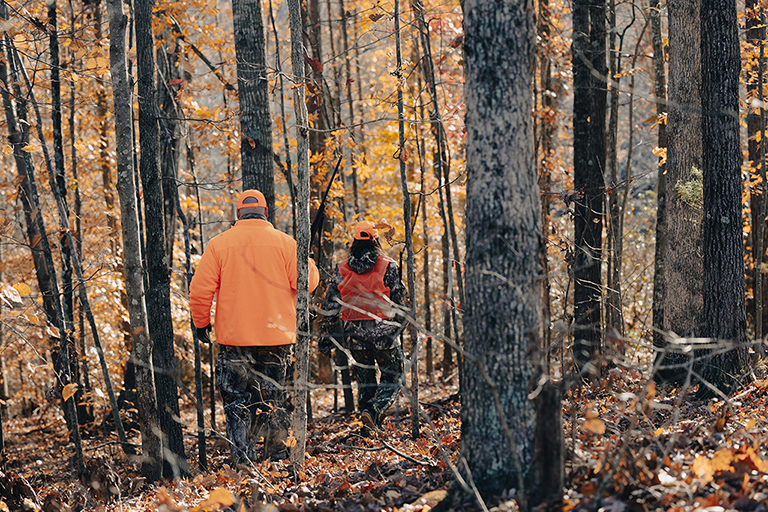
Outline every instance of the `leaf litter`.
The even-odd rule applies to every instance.
[[[186,451],[191,463],[190,477],[148,485],[139,475],[137,464],[124,458],[115,440],[94,429],[85,433],[86,477],[79,481],[68,466],[68,434],[58,409],[48,404],[31,417],[6,420],[5,471],[0,479],[0,509],[54,512],[77,512],[82,510],[188,512],[219,511],[258,512],[350,511],[427,512],[441,500],[454,475],[448,465],[457,463],[460,436],[459,403],[456,387],[434,382],[422,384],[423,409],[431,421],[421,423],[421,438],[412,441],[406,400],[400,399],[401,408],[389,415],[381,433],[368,437],[356,416],[332,412],[330,391],[313,392],[314,420],[308,427],[305,465],[295,468],[287,461],[257,462],[247,467],[231,468],[226,441],[214,435],[207,438],[208,472],[197,470],[194,409],[187,403],[183,409]],[[768,433],[768,379],[757,380],[728,400],[692,401],[692,389],[685,393],[668,385],[656,386],[635,372],[612,371],[598,385],[585,384],[569,389],[563,402],[566,478],[563,504],[550,510],[609,512],[663,510],[679,512],[768,511],[768,451],[764,441]],[[517,510],[513,500],[491,510]]]

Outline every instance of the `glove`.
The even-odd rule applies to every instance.
[[[210,336],[211,328],[211,323],[205,326],[200,328],[196,328],[197,338],[203,343],[210,344],[211,342]]]
[[[333,349],[335,345],[331,337],[324,335],[320,337],[318,344],[318,350],[320,353],[330,357]]]

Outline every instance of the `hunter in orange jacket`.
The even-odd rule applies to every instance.
[[[210,343],[210,312],[214,295],[217,299],[215,330],[219,349],[216,367],[216,379],[224,406],[227,435],[235,464],[248,464],[260,457],[265,460],[281,460],[287,457],[286,443],[290,424],[288,412],[292,407],[288,389],[291,379],[292,350],[296,337],[297,246],[293,238],[275,229],[267,220],[267,204],[263,194],[256,190],[245,190],[238,199],[237,221],[234,227],[212,239],[206,248],[190,286],[190,307],[198,338],[205,343]],[[320,279],[314,261],[309,259],[309,291],[314,290]],[[264,438],[263,451],[258,453],[260,435]]]
[[[210,314],[213,298],[217,297],[215,320],[216,341],[222,345],[245,346],[275,346],[295,343],[297,271],[296,242],[292,237],[274,228],[270,222],[259,218],[239,219],[233,227],[210,240],[191,282],[189,302],[193,321],[197,328],[203,328],[210,324]],[[319,283],[319,273],[314,261],[309,259],[309,292],[313,291]]]

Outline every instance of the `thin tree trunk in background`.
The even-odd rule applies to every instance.
[[[755,326],[755,337],[758,341],[763,339],[763,279],[763,269],[762,264],[765,251],[765,236],[766,228],[765,224],[767,204],[765,193],[761,193],[759,212],[756,235],[757,240],[755,253],[758,257],[754,258],[756,268],[755,287],[755,294],[756,299],[755,314],[756,319]],[[768,187],[765,186],[766,180],[766,153],[764,143],[766,123],[765,118],[761,113],[764,106],[764,87],[765,53],[764,41],[765,37],[765,26],[761,23],[761,33],[758,72],[758,99],[761,105],[760,122],[760,163],[761,191],[768,191]],[[762,7],[761,8],[761,21],[764,19]]]
[[[735,344],[731,350],[716,349],[697,365],[703,381],[698,391],[699,397],[715,396],[712,386],[727,394],[735,389],[749,368],[750,362],[746,344],[746,320],[742,230],[742,210],[741,155],[739,133],[739,92],[740,52],[738,36],[736,0],[721,0],[717,2],[701,2],[701,15],[702,151],[704,213],[702,222],[704,237],[703,336]]]
[[[308,350],[310,339],[309,326],[309,295],[306,291],[308,287],[308,260],[310,240],[309,211],[309,149],[307,113],[303,85],[307,78],[304,66],[303,41],[301,15],[301,8],[298,0],[288,0],[291,40],[291,59],[294,84],[302,85],[294,89],[294,108],[296,123],[297,155],[297,195],[300,207],[296,209],[297,217],[297,328],[296,359],[298,377],[295,382],[293,397],[294,411],[292,417],[292,429],[297,442],[291,449],[291,462],[300,464],[304,462],[306,442],[306,422],[307,418],[306,403],[307,396],[306,389],[308,373]]]
[[[755,328],[755,339],[761,339],[763,332],[764,316],[762,307],[765,302],[766,287],[762,275],[761,267],[763,250],[765,246],[765,240],[759,238],[760,228],[760,211],[762,206],[763,188],[761,180],[759,195],[756,187],[750,191],[751,230],[749,236],[747,245],[752,247],[752,259],[754,272],[752,276],[753,296],[754,305],[753,316]],[[762,61],[759,55],[747,60],[749,67],[747,71],[747,106],[749,110],[747,117],[747,138],[748,160],[752,169],[762,173],[762,133],[761,129],[762,117],[762,108],[752,106],[751,102],[756,99],[762,101]],[[750,55],[756,55],[758,44],[762,48],[763,35],[762,18],[762,11],[756,0],[747,0],[745,14],[747,31],[746,39],[750,46],[744,50]]]
[[[414,265],[412,208],[406,169],[405,128],[402,84],[406,80],[403,74],[401,44],[400,23],[400,0],[394,0],[394,20],[396,55],[396,69],[394,74],[399,84],[397,88],[398,126],[399,145],[397,151],[403,198],[403,213],[405,236],[405,246],[407,253],[407,282],[410,301],[410,315],[412,319],[416,317],[415,272]],[[418,401],[419,392],[418,371],[419,347],[417,331],[413,323],[409,321],[408,330],[410,339],[411,355],[411,378],[410,401],[411,425],[411,438],[415,440],[420,436],[419,421],[420,408]]]
[[[119,0],[108,0],[107,5],[110,21],[110,62],[115,114],[117,189],[120,202],[126,290],[132,340],[131,358],[134,364],[138,398],[136,405],[139,415],[142,443],[142,460],[141,473],[150,483],[161,479],[163,464],[163,451],[160,433],[152,355],[152,345],[148,323],[148,316],[144,300],[145,295],[140,245],[141,238],[133,168],[133,133],[131,128],[133,120],[131,91],[126,68],[126,33],[127,17],[123,11],[123,2]]]
[[[575,0],[573,6],[573,34],[572,55],[574,82],[573,119],[574,175],[574,188],[584,196],[576,200],[574,220],[575,226],[576,262],[574,268],[574,360],[580,369],[602,350],[601,301],[601,282],[602,239],[604,199],[605,127],[606,100],[605,79],[607,72],[605,60],[605,1]]]
[[[285,97],[285,89],[282,66],[282,61],[280,51],[280,45],[276,43],[275,52],[275,68],[279,83],[279,89],[281,121],[281,126],[283,134],[283,144],[285,152],[285,165],[282,169],[289,191],[291,201],[292,215],[292,235],[295,239],[297,233],[296,218],[296,187],[293,178],[292,172],[291,153],[288,135],[288,130],[286,120]],[[272,1],[269,1],[269,10],[271,25],[276,42],[278,40],[278,36],[273,9]]]
[[[654,346],[659,345],[660,334],[663,330],[664,319],[664,311],[662,304],[665,286],[664,278],[666,233],[667,173],[666,158],[659,157],[657,185],[657,210],[655,235],[654,279],[652,312],[653,320],[653,334]],[[667,150],[667,139],[666,134],[667,120],[662,118],[667,115],[665,59],[661,22],[661,0],[651,0],[650,11],[652,38],[654,77],[654,88],[658,131],[657,148]]]
[[[18,194],[24,214],[27,241],[29,245],[34,267],[38,289],[42,298],[42,305],[47,325],[58,327],[57,312],[53,290],[53,284],[43,249],[43,234],[40,230],[40,225],[37,221],[37,212],[33,203],[30,179],[30,171],[34,170],[27,167],[28,160],[27,154],[21,149],[29,144],[28,124],[20,123],[11,99],[12,82],[15,78],[9,77],[8,63],[11,58],[11,53],[7,36],[3,34],[3,48],[4,58],[0,60],[0,80],[4,87],[0,88],[9,140],[13,148],[13,155],[17,170]],[[7,4],[0,4],[0,18],[7,19]]]
[[[77,161],[76,134],[76,112],[75,108],[76,90],[76,83],[73,79],[70,83],[70,99],[68,124],[70,133],[70,164],[74,186],[75,241],[75,253],[82,262],[82,235],[81,216],[82,206]],[[92,391],[89,372],[89,364],[86,350],[85,315],[83,304],[83,290],[79,289],[78,323],[79,345],[81,357],[79,358],[81,367],[80,372],[83,381],[82,392],[87,394]],[[83,422],[93,421],[93,406],[84,404],[78,411],[78,418]],[[70,5],[70,26],[74,30],[76,16],[71,2]]]
[[[184,78],[177,54],[178,42],[170,29],[163,32],[163,39],[171,41],[171,48],[166,42],[157,49],[157,57],[158,89],[157,93],[158,109],[160,113],[159,124],[159,146],[161,185],[163,193],[163,212],[165,228],[165,253],[168,266],[173,268],[173,250],[177,225],[177,213],[175,196],[178,192],[177,163],[181,149],[182,138],[180,124],[178,120],[184,118],[175,99],[175,82]]]
[[[429,27],[426,22],[423,5],[420,0],[412,0],[411,7],[417,19],[424,56],[422,60],[422,67],[430,94],[431,106],[430,118],[433,133],[435,137],[436,149],[433,155],[433,164],[437,179],[439,193],[440,213],[444,226],[444,244],[452,242],[453,254],[453,260],[450,260],[450,250],[442,249],[445,260],[444,269],[450,272],[451,268],[455,267],[459,293],[459,306],[463,307],[462,303],[464,295],[462,273],[462,263],[459,255],[452,204],[450,200],[449,164],[447,155],[448,151],[444,132],[440,116],[429,32]],[[449,275],[445,292],[445,300],[449,301],[450,307],[446,314],[446,320],[451,319],[445,324],[453,324],[453,338],[455,343],[460,343],[452,276]],[[445,343],[443,378],[447,376],[452,365],[452,354],[450,345]],[[447,338],[451,337],[450,328],[446,327]]]
[[[661,302],[661,329],[654,338],[654,345],[661,350],[656,355],[660,367],[655,379],[682,382],[686,375],[689,355],[663,352],[668,346],[663,334],[671,332],[684,337],[701,337],[702,311],[703,306],[702,285],[703,281],[702,212],[701,198],[682,191],[701,179],[702,159],[701,102],[701,67],[700,0],[678,0],[668,4],[669,50],[667,120],[667,150],[665,214],[662,224],[665,236],[660,241],[663,253],[663,286]]]
[[[155,84],[154,46],[152,29],[154,0],[137,0],[135,4],[139,113],[140,168],[146,223],[146,257],[149,286],[146,296],[146,301],[150,334],[154,349],[152,354],[154,367],[156,391],[161,430],[167,441],[164,445],[163,477],[175,477],[187,473],[181,425],[179,421],[178,389],[175,380],[175,361],[170,300],[170,277],[165,252],[165,237],[163,217],[163,198],[158,163],[158,126]]]
[[[14,150],[24,154],[19,156],[23,159],[30,190],[30,204],[35,214],[35,219],[42,244],[41,246],[51,285],[50,291],[53,298],[54,310],[54,325],[59,333],[61,361],[61,367],[56,375],[57,385],[62,389],[70,383],[69,364],[66,344],[67,336],[58,287],[52,253],[42,215],[33,166],[29,154],[14,145]],[[4,39],[7,60],[10,64],[16,105],[15,117],[10,100],[7,75],[3,76],[6,87],[2,92],[7,116],[9,120],[9,126],[25,125],[20,139],[29,144],[28,126],[31,126],[27,118],[27,95],[22,94],[20,86],[23,77],[30,91],[29,81],[16,50],[10,37],[6,34]],[[64,400],[63,407],[70,420],[69,428],[75,448],[74,467],[79,475],[83,474],[84,467],[82,445],[74,400]],[[55,194],[57,190],[53,169],[48,167],[51,188]],[[4,11],[1,18],[7,18]],[[43,130],[39,123],[38,130]],[[6,71],[3,65],[2,73]],[[45,141],[41,138],[41,144]]]
[[[617,74],[621,68],[621,53],[623,45],[623,31],[617,48],[616,45],[616,0],[610,0],[608,15],[609,30],[608,45],[609,51],[608,55],[610,79],[610,110],[608,126],[606,133],[606,173],[610,176],[609,189],[612,193],[608,194],[608,234],[606,242],[608,255],[608,261],[605,316],[606,329],[614,328],[618,335],[623,335],[623,323],[621,311],[620,276],[620,257],[617,257],[618,248],[622,243],[622,234],[618,228],[619,222],[619,197],[617,191],[619,187],[617,152],[618,128],[620,85],[621,77]],[[632,9],[633,17],[634,22],[634,9]]]
[[[232,4],[237,64],[238,90],[241,137],[240,151],[241,155],[243,190],[257,189],[264,194],[268,207],[268,220],[274,224],[275,220],[275,199],[271,117],[269,107],[269,84],[267,78],[264,29],[260,0],[233,0]]]
[[[421,165],[421,181],[422,203],[421,207],[423,236],[423,247],[424,299],[424,327],[427,337],[425,342],[426,356],[426,370],[427,378],[431,380],[434,376],[434,361],[432,331],[431,296],[430,266],[429,247],[430,241],[429,236],[427,206],[427,200],[425,184],[425,168],[426,164],[425,157],[425,141],[422,139],[419,146],[419,158]]]
[[[554,135],[556,130],[555,93],[553,89],[550,52],[551,18],[549,0],[539,0],[539,11],[537,31],[539,39],[538,54],[540,65],[541,114],[540,141],[539,175],[538,182],[541,193],[541,201],[542,243],[539,249],[539,262],[542,274],[542,345],[546,352],[547,361],[549,361],[549,349],[551,342],[551,311],[549,270],[547,249],[549,236],[552,176],[552,170],[554,158]]]
[[[359,137],[357,136],[358,130],[355,125],[355,114],[353,97],[352,92],[352,83],[354,80],[351,70],[351,61],[349,44],[348,39],[348,31],[347,22],[348,14],[346,10],[344,0],[339,0],[340,4],[341,14],[342,51],[345,58],[344,66],[346,79],[345,80],[345,86],[348,108],[349,124],[348,126],[351,139],[357,143]],[[359,216],[360,212],[357,170],[355,164],[355,156],[354,149],[350,151],[349,162],[350,176],[352,187],[354,211],[355,218]],[[358,73],[358,82],[360,81]]]

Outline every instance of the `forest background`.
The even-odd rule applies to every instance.
[[[275,227],[296,234],[299,173],[295,90],[303,89],[309,121],[309,208],[314,217],[328,189],[316,258],[325,274],[343,257],[355,221],[374,220],[385,234],[387,252],[414,273],[412,288],[421,349],[416,360],[426,379],[449,382],[457,376],[456,355],[447,340],[461,341],[466,192],[463,15],[459,2],[404,3],[399,17],[389,3],[310,0],[302,6],[305,68],[310,78],[304,85],[292,83],[288,2],[261,3],[271,119]],[[119,404],[132,403],[131,334],[117,186],[118,136],[128,132],[116,128],[106,3],[49,2],[3,3],[3,68],[0,72],[5,109],[0,237],[0,330],[2,393],[6,418],[39,414],[75,394],[80,418],[109,423],[113,384]],[[667,122],[666,108],[659,109],[659,65],[663,73],[668,54],[666,6],[653,2],[605,4],[605,71],[596,73],[607,95],[605,157],[600,179],[599,251],[596,323],[582,322],[574,266],[581,247],[573,223],[587,190],[574,183],[574,165],[581,147],[574,136],[573,4],[540,0],[536,7],[537,58],[532,87],[535,149],[542,210],[542,260],[546,273],[541,315],[546,374],[553,382],[584,368],[584,361],[571,362],[572,334],[581,323],[599,332],[602,362],[618,357],[638,386],[646,385],[654,358],[654,277],[661,263],[654,255],[659,177],[664,175],[667,153],[661,134]],[[163,251],[170,275],[167,292],[172,330],[171,352],[183,402],[195,402],[195,365],[200,359],[190,326],[186,284],[208,240],[232,225],[236,197],[243,187],[241,151],[260,145],[259,137],[241,132],[233,4],[204,2],[156,2],[152,8],[158,128],[161,207],[151,217],[142,206],[148,195],[139,172],[140,76],[137,54],[139,9],[128,9],[128,65],[135,122],[131,131],[139,223],[159,221],[165,234]],[[744,267],[750,336],[760,338],[753,264],[754,201],[761,181],[754,128],[762,102],[756,88],[758,57],[754,5],[740,5],[738,22],[741,45],[741,140],[754,141],[743,148],[742,183]],[[310,401],[322,400],[330,362],[312,354],[312,378],[318,386]],[[583,404],[569,413],[572,434],[578,419],[597,432],[593,405]],[[700,210],[701,179],[694,171],[679,194]],[[60,296],[62,314],[70,320],[63,337],[43,297]],[[402,183],[410,192],[410,219],[403,219]],[[402,98],[404,129],[399,129],[398,96]],[[210,362],[203,356],[200,372],[211,375]],[[40,247],[50,241],[48,261]],[[163,259],[149,257],[145,269]],[[64,208],[71,229],[61,223]]]

